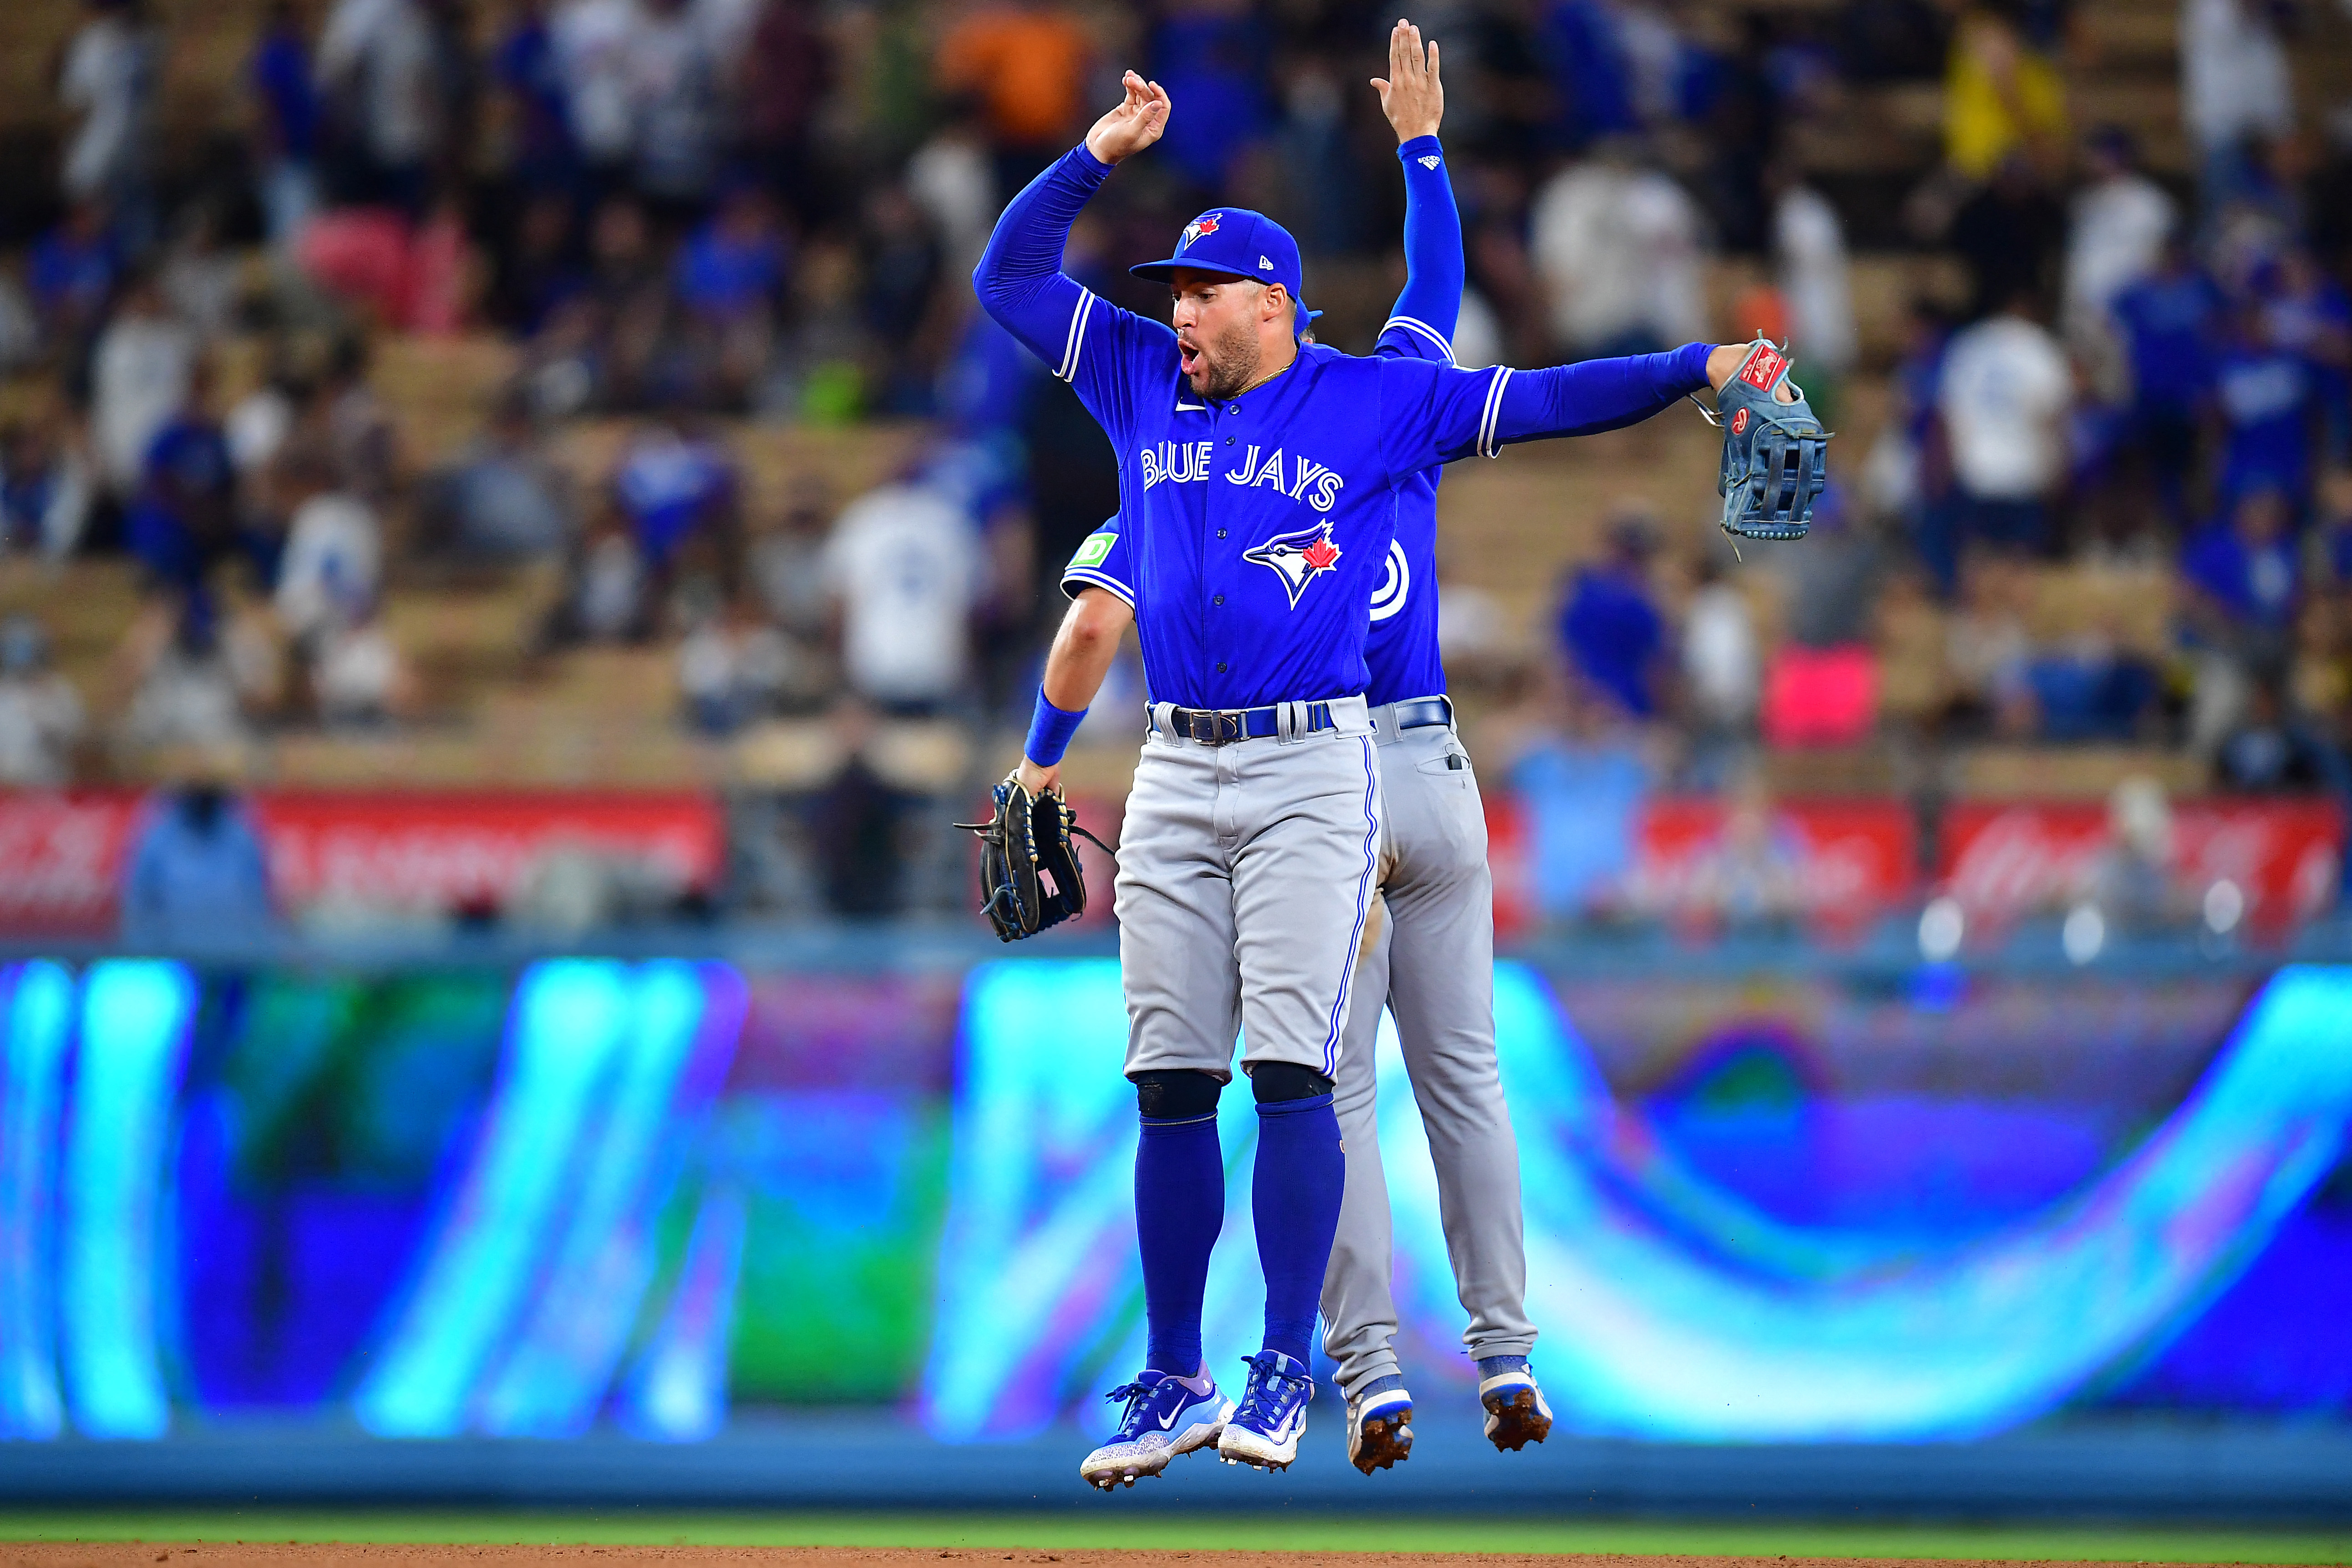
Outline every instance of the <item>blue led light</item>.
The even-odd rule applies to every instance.
[[[62,1179],[63,1233],[58,1267],[61,1359],[73,1423],[87,1436],[107,1438],[155,1438],[168,1431],[171,1414],[157,1357],[157,1227],[167,1136],[195,993],[194,979],[181,964],[158,961],[113,961],[94,965],[83,982],[80,1036]]]
[[[0,1437],[51,1438],[61,1430],[63,1414],[56,1366],[52,1258],[58,1117],[72,1023],[73,981],[62,965],[36,961],[0,972]]]
[[[2131,1155],[2089,1187],[2019,1222],[1923,1255],[1915,1242],[1796,1226],[1769,1217],[1672,1158],[1610,1094],[1542,980],[1521,965],[1496,967],[1497,1043],[1523,1163],[1530,1295],[1552,1402],[1572,1430],[1677,1440],[1918,1439],[1975,1436],[2033,1418],[2160,1343],[2231,1279],[2338,1157],[2352,1106],[2352,970],[2292,967],[2273,977],[2188,1101]],[[1113,963],[1003,963],[975,973],[968,990],[951,1208],[923,1411],[934,1432],[952,1439],[1029,1432],[1084,1397],[1087,1379],[1131,1370],[1142,1350],[1127,1179],[1134,1138],[1131,1100],[1116,1070],[1125,1025]],[[1460,1323],[1419,1119],[1385,1024],[1380,1109],[1383,1158],[1395,1216],[1401,1312],[1432,1343],[1447,1342]],[[1228,1199],[1227,1233],[1213,1268],[1207,1329],[1213,1348],[1251,1336],[1256,1271],[1247,1254],[1247,1204]],[[1230,1169],[1239,1170],[1243,1129],[1227,1128]]]

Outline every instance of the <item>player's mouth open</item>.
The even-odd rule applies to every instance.
[[[1201,363],[1202,356],[1201,350],[1197,345],[1179,339],[1181,369],[1189,378]]]

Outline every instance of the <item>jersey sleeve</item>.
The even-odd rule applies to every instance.
[[[1114,516],[1079,545],[1066,568],[1061,585],[1066,595],[1073,599],[1087,586],[1100,587],[1113,594],[1133,609],[1136,602],[1123,518]]]
[[[1081,146],[1064,155],[1013,198],[1000,217],[972,279],[982,308],[1073,389],[1118,447],[1124,447],[1132,430],[1135,374],[1140,366],[1173,365],[1176,351],[1173,331],[1103,300],[1059,269],[1075,217],[1111,171]]]
[[[1498,456],[1502,446],[1530,440],[1599,433],[1640,422],[1707,384],[1706,364],[1712,346],[1696,342],[1668,353],[1594,360],[1538,371],[1517,371],[1507,367],[1466,371],[1418,360],[1388,359],[1379,362],[1379,403],[1383,450],[1392,481],[1433,465],[1470,455]]]
[[[1436,136],[1415,138],[1398,148],[1406,186],[1406,212],[1403,231],[1408,279],[1375,346],[1376,354],[1454,363],[1451,342],[1456,326],[1466,270],[1459,216],[1441,145]]]

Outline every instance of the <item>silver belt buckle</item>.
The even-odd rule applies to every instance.
[[[1218,746],[1241,738],[1242,713],[1238,710],[1188,710],[1186,713],[1186,737],[1199,743]]]

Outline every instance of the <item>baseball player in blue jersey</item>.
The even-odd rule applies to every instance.
[[[1188,224],[1173,256],[1133,269],[1171,283],[1172,328],[1109,306],[1057,270],[1073,219],[1117,163],[1156,142],[1173,108],[1165,90],[1129,72],[1124,101],[1007,205],[973,278],[983,308],[1070,384],[1108,435],[1122,468],[1118,537],[1080,553],[1124,547],[1125,575],[1085,583],[1050,652],[1018,778],[1033,795],[1056,788],[1058,763],[1131,617],[1141,646],[1151,714],[1122,829],[1115,897],[1130,1033],[1126,1063],[1142,1119],[1134,1185],[1149,1331],[1146,1368],[1112,1395],[1126,1402],[1118,1434],[1082,1463],[1082,1477],[1107,1490],[1213,1443],[1225,1459],[1277,1469],[1294,1459],[1313,1389],[1307,1361],[1346,1181],[1334,1095],[1365,934],[1373,918],[1386,821],[1365,648],[1374,596],[1388,575],[1403,489],[1440,463],[1520,440],[1619,428],[1733,374],[1745,350],[1706,346],[1535,372],[1471,371],[1401,353],[1360,359],[1302,340],[1298,250],[1287,232],[1255,212],[1213,208]],[[1226,1401],[1201,1359],[1200,1321],[1208,1260],[1222,1225],[1223,1182],[1214,1106],[1230,1076],[1237,1026],[1260,1120],[1252,1205],[1266,1291],[1265,1339],[1238,1402]]]

